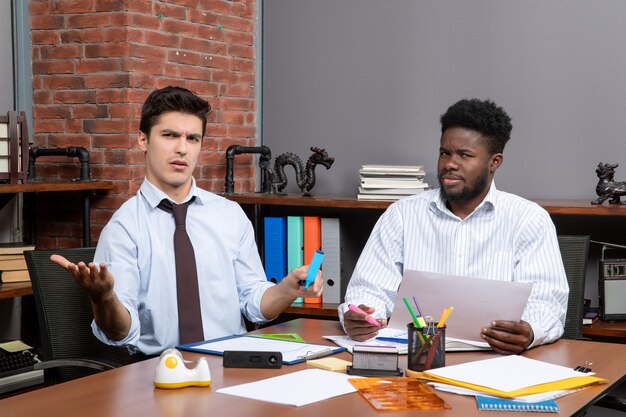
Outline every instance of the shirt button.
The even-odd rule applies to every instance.
[[[461,258],[463,257],[463,253],[461,251],[459,254],[458,252],[458,257]]]

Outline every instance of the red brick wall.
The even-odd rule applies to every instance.
[[[213,109],[195,177],[200,187],[219,193],[224,189],[226,147],[235,144],[254,147],[256,134],[255,69],[255,0],[31,0],[29,5],[33,52],[34,125],[33,132],[35,146],[48,147],[82,146],[90,150],[92,178],[114,180],[113,191],[98,193],[92,197],[91,222],[91,240],[94,245],[102,228],[120,205],[136,192],[144,175],[144,157],[135,147],[141,103],[153,89],[171,85],[183,86],[208,99]],[[81,200],[76,194],[39,194],[37,201],[37,243],[40,248],[80,246],[82,241]],[[50,157],[37,159],[37,175],[49,178],[71,179],[79,176],[79,163],[66,158]],[[254,168],[251,155],[237,156],[235,175],[237,192],[254,190]]]

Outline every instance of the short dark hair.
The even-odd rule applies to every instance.
[[[449,107],[447,111],[441,117],[441,129],[442,135],[445,130],[456,127],[463,128],[475,131],[483,135],[487,140],[487,148],[491,154],[502,153],[507,142],[510,138],[512,128],[511,119],[506,112],[492,101],[488,100],[480,100],[474,98],[461,100]]]
[[[139,130],[149,137],[151,129],[158,121],[161,114],[168,112],[179,112],[196,116],[202,120],[202,135],[204,136],[206,130],[207,116],[211,109],[209,103],[205,100],[199,97],[187,89],[180,87],[169,86],[164,88],[153,91],[146,99],[142,107]]]

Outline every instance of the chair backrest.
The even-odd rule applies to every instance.
[[[60,254],[75,263],[92,261],[95,252],[94,248],[75,248],[71,249],[24,251],[33,288],[33,292],[41,335],[42,352],[40,354],[43,361],[58,359],[94,359],[118,365],[131,363],[131,357],[126,348],[115,347],[104,344],[93,335],[91,328],[93,316],[90,300],[85,290],[75,283],[69,272],[49,259],[52,254]],[[72,367],[62,367],[53,369],[45,370],[46,383],[62,382],[84,376],[96,371]]]
[[[569,295],[565,326],[563,338],[574,339],[582,337],[582,325],[584,302],[584,289],[589,245],[590,237],[581,235],[557,235],[561,254],[570,290]]]

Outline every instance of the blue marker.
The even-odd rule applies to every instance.
[[[308,269],[307,274],[306,280],[304,283],[304,287],[306,291],[309,287],[315,280],[317,273],[319,270],[324,257],[324,252],[318,249],[314,254]]]

